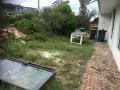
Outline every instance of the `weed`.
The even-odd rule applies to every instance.
[[[15,39],[10,40],[8,44],[8,52],[10,56],[25,59],[32,62],[46,66],[48,66],[54,68],[56,71],[56,77],[60,77],[58,78],[54,78],[56,79],[52,80],[46,85],[41,89],[44,90],[75,90],[80,87],[81,82],[81,78],[85,70],[86,64],[90,57],[91,57],[93,50],[94,52],[93,45],[93,41],[88,41],[90,40],[85,41],[82,46],[78,45],[72,44],[69,43],[69,39],[65,37],[54,36],[52,37],[46,38],[46,41],[42,41],[33,39],[34,40],[28,41],[26,41],[26,44],[21,43],[21,40]],[[54,51],[63,52],[62,54],[57,55],[53,58],[46,58],[41,55],[40,51],[46,51],[50,52]],[[56,59],[59,58],[60,58],[58,62],[56,64]],[[2,88],[5,90],[7,89],[3,86]],[[10,88],[9,90],[15,90],[11,88]],[[62,65],[61,63],[62,61]]]
[[[17,57],[17,58],[24,57],[25,53],[26,55],[27,49],[27,48],[20,40],[14,39],[12,41],[12,39],[8,41],[8,52],[10,56]]]

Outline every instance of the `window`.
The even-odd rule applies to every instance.
[[[111,37],[112,39],[114,27],[115,20],[116,10],[113,10],[113,16],[112,27]]]
[[[120,35],[119,37],[118,48],[120,51]]]

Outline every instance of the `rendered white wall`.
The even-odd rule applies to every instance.
[[[110,15],[100,15],[99,17],[99,21],[98,30],[104,29],[108,31],[110,25],[111,17]]]
[[[110,28],[109,30],[111,23],[111,14],[106,14],[108,15],[100,15],[99,17],[99,21],[98,30],[102,30],[103,29],[107,31],[105,39],[108,40],[109,34],[108,35]]]
[[[120,35],[120,6],[119,4],[117,8],[116,6],[116,13],[114,25],[113,31],[113,35],[111,39],[112,26],[113,22],[112,24],[113,20],[113,18],[112,14],[102,15],[99,16],[99,23],[98,28],[99,30],[103,29],[107,30],[107,35],[106,36],[108,40],[108,43],[112,52],[114,57],[119,70],[120,72],[120,50],[118,50],[118,42]]]
[[[114,57],[117,65],[120,71],[120,50],[118,50],[118,42],[120,35],[120,6],[116,8],[116,14],[114,26],[113,35],[111,40],[111,32],[112,24],[109,26],[109,42],[108,42],[112,51]],[[112,19],[111,22],[112,23]],[[112,18],[113,20],[113,17]]]

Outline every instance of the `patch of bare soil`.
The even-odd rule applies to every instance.
[[[65,85],[69,84],[73,85],[75,81],[78,85],[80,81],[80,76],[79,78],[80,74],[80,63],[79,65],[80,61],[78,60],[79,61],[74,60],[76,61],[66,60],[64,60],[59,57],[56,56],[60,56],[64,54],[66,52],[59,51],[55,50],[57,51],[29,51],[29,53],[31,52],[33,54],[39,54],[43,57],[47,59],[52,60],[53,65],[52,63],[51,68],[55,69],[56,73],[56,78],[60,80],[64,86]],[[72,89],[70,90],[74,90],[76,89]],[[68,90],[70,89],[65,89]]]
[[[119,72],[115,62],[111,53],[107,44],[103,43],[97,43],[95,49],[95,51],[92,57],[89,61],[87,65],[86,72],[84,75],[82,82],[83,80],[83,82],[80,88],[80,90],[120,90],[120,72]]]
[[[8,26],[8,27],[4,29],[4,32],[13,34],[13,36],[14,34],[16,38],[25,38],[27,36],[25,34],[20,31],[12,24]]]

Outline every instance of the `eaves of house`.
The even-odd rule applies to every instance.
[[[113,9],[117,7],[120,3],[120,0],[98,0],[98,2],[100,14],[108,14],[112,13]]]

